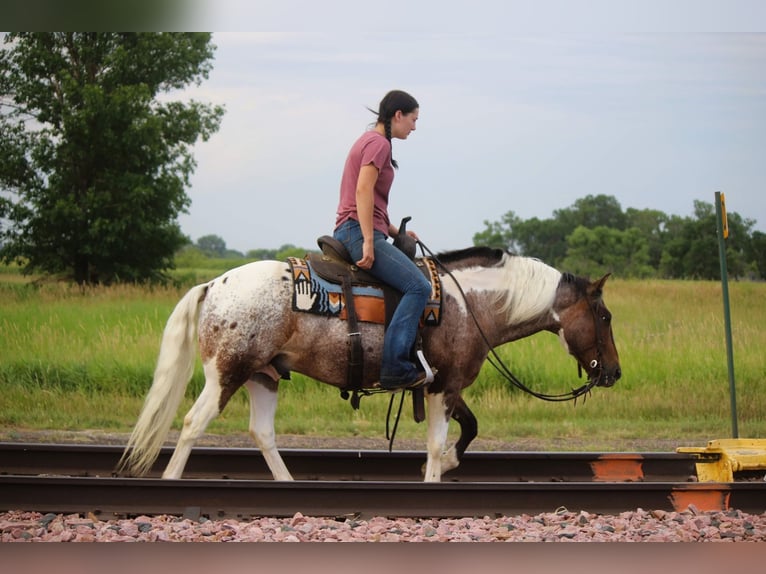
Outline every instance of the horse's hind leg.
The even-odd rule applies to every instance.
[[[220,401],[221,391],[219,375],[215,366],[210,363],[204,365],[205,377],[205,384],[203,390],[185,417],[182,430],[174,452],[162,476],[169,479],[180,479],[183,471],[195,441],[202,435],[209,424],[221,411]]]
[[[245,384],[250,396],[250,418],[249,429],[250,433],[261,452],[275,480],[293,480],[277,449],[274,425],[274,421],[277,404],[277,383],[263,373],[258,373]]]

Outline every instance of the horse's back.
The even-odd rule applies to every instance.
[[[233,306],[240,307],[243,302],[254,303],[265,301],[283,294],[289,282],[289,269],[286,263],[277,261],[265,260],[246,264],[227,271],[209,282],[206,303],[213,302],[217,308]]]

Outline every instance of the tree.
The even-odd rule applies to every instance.
[[[574,229],[557,219],[548,219],[542,220],[534,217],[528,220],[517,223],[513,230],[513,237],[516,244],[519,248],[519,253],[528,256],[538,258],[553,266],[557,266],[566,254],[567,245],[566,238]]]
[[[599,276],[606,272],[611,272],[623,277],[648,277],[654,274],[654,270],[648,265],[649,256],[647,243],[637,228],[631,228],[625,231],[602,226],[591,229],[579,225],[567,239],[568,248],[566,257],[561,266],[574,273],[594,277]]]
[[[484,221],[485,227],[484,231],[474,234],[473,239],[474,245],[478,245],[505,249],[512,251],[518,251],[518,247],[515,243],[513,236],[514,226],[522,221],[513,211],[509,211],[502,216],[501,222],[494,222]]]
[[[686,277],[683,261],[684,255],[689,250],[689,240],[686,228],[690,218],[685,218],[675,215],[671,215],[667,221],[665,227],[665,239],[662,250],[659,267],[659,273],[661,277],[672,279]]]
[[[587,195],[586,197],[578,199],[571,207],[554,211],[554,217],[572,231],[579,225],[591,229],[601,226],[619,230],[625,230],[627,219],[617,199],[613,196],[601,195]]]
[[[744,277],[747,273],[747,269],[757,260],[757,253],[753,252],[752,245],[754,240],[752,228],[755,224],[754,220],[743,218],[736,212],[730,212],[727,216],[729,235],[725,243],[726,249],[727,271],[732,278],[737,279]],[[720,271],[718,271],[714,277],[720,277]]]
[[[662,248],[667,234],[666,229],[668,218],[666,214],[659,210],[647,209],[639,210],[635,208],[627,208],[626,213],[626,228],[634,228],[638,230],[647,243],[649,263],[654,269],[658,269],[662,253]]]
[[[714,205],[698,200],[694,202],[694,218],[669,216],[658,210],[629,208],[623,213],[616,199],[606,195],[590,196],[576,200],[572,206],[554,211],[552,218],[523,220],[509,210],[499,222],[484,221],[485,230],[473,236],[474,244],[502,246],[527,256],[536,257],[555,267],[566,267],[569,271],[593,275],[608,269],[622,276],[715,279],[720,276]],[[752,230],[756,222],[728,211],[729,238],[726,243],[728,274],[733,278],[747,277],[766,278],[766,235]]]
[[[208,235],[198,238],[196,245],[204,254],[210,257],[225,257],[227,250],[225,240],[219,236],[215,235]]]
[[[274,258],[280,261],[287,259],[289,257],[293,257],[302,258],[306,256],[307,250],[304,248],[297,247],[292,244],[283,244],[276,252]]]
[[[720,265],[715,208],[713,204],[694,200],[694,218],[680,218],[676,216],[669,219],[667,225],[667,239],[664,243],[660,265],[661,275],[672,278],[720,279]],[[735,212],[730,212],[727,217],[729,230],[729,237],[726,244],[728,274],[734,279],[745,275],[748,265],[752,260],[752,241],[749,233],[755,221],[743,218]]]
[[[747,259],[752,262],[752,264],[756,277],[762,279],[766,279],[766,233],[755,231],[752,234],[751,241],[748,250],[748,255]]]
[[[67,275],[80,284],[123,280],[140,281],[161,278],[165,269],[172,268],[173,255],[186,241],[177,223],[177,217],[191,202],[184,191],[195,166],[191,148],[198,139],[206,140],[218,129],[224,109],[196,102],[158,100],[158,95],[208,78],[214,47],[206,33],[12,33],[5,36],[5,47],[0,53],[0,220],[7,222],[0,230],[0,256],[4,262],[15,260],[25,263],[25,270]]]
[[[559,265],[567,254],[567,244],[565,239],[580,225],[590,229],[601,226],[625,230],[627,218],[623,212],[618,201],[612,196],[601,195],[595,196],[589,195],[584,198],[579,199],[570,207],[554,211],[552,218],[542,220],[536,217],[529,220],[522,220],[511,211],[505,214],[501,222],[484,222],[485,230],[473,236],[474,245],[484,245],[503,246],[522,255],[536,257],[554,266]]]

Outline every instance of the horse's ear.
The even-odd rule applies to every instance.
[[[589,294],[594,297],[598,298],[602,297],[603,287],[606,281],[611,274],[612,273],[606,273],[602,278],[591,283],[588,289]]]

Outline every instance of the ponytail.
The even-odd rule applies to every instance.
[[[385,136],[392,148],[392,137],[391,118],[384,120]],[[396,169],[398,169],[398,162],[394,159],[392,154],[391,162],[392,166]]]

